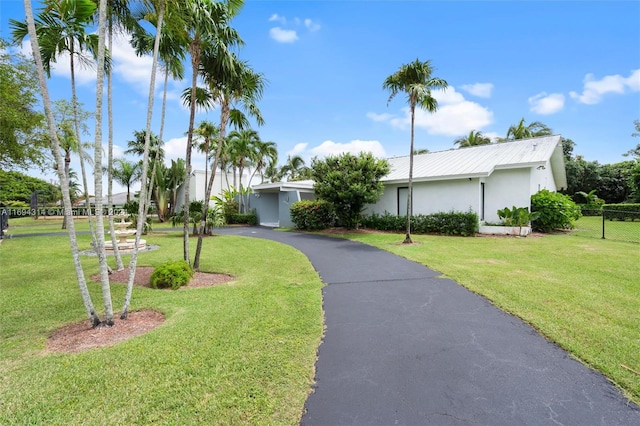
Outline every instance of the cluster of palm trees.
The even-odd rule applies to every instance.
[[[184,73],[184,63],[188,56],[192,67],[191,86],[182,96],[190,109],[184,165],[185,187],[184,258],[189,262],[189,178],[194,137],[198,138],[194,121],[196,107],[207,109],[217,107],[220,112],[216,143],[209,139],[207,150],[215,147],[212,170],[216,170],[220,161],[228,124],[240,133],[247,128],[251,116],[259,126],[264,122],[257,106],[265,85],[264,76],[250,68],[248,63],[239,59],[237,50],[243,43],[237,31],[231,27],[231,19],[241,11],[243,0],[188,0],[177,2],[162,0],[148,0],[141,2],[125,0],[44,0],[36,16],[29,0],[24,0],[26,22],[10,21],[14,43],[20,43],[28,34],[34,55],[56,168],[61,185],[71,248],[82,299],[92,325],[113,325],[113,313],[104,243],[105,236],[102,195],[103,168],[107,171],[107,206],[112,205],[112,181],[127,167],[122,159],[116,161],[113,157],[113,134],[110,57],[109,53],[114,32],[127,34],[138,54],[149,54],[153,56],[144,142],[141,149],[140,181],[146,183],[141,187],[138,217],[138,239],[152,194],[159,199],[162,195],[155,177],[162,173],[158,153],[151,150],[151,127],[156,75],[161,61],[165,80],[162,114],[158,140],[163,141],[166,84],[169,76],[180,79]],[[65,161],[61,141],[65,136],[80,142],[80,122],[75,82],[75,69],[78,64],[93,66],[96,70],[96,96],[93,153],[95,217],[90,219],[93,243],[99,263],[105,314],[104,322],[97,314],[86,285],[75,235],[69,192],[69,172],[65,172]],[[74,111],[71,124],[62,133],[55,122],[47,85],[51,65],[64,53],[69,55],[71,74],[71,103]],[[103,98],[105,77],[107,82],[108,143],[107,164],[103,166]],[[120,318],[127,318],[133,284],[137,255],[137,248],[131,257],[129,281]],[[204,203],[205,207],[193,266],[197,270],[208,203]],[[208,198],[216,173],[210,174],[207,189]],[[117,268],[122,268],[123,264],[116,249]],[[109,227],[113,232],[113,219],[109,214]],[[84,192],[89,192],[84,178]]]
[[[525,120],[523,117],[518,123],[510,126],[508,130],[505,138],[498,138],[496,142],[505,142],[536,137],[539,137],[552,135],[552,130],[547,126],[541,122],[535,121],[525,126]],[[471,130],[468,135],[459,138],[454,141],[454,145],[457,145],[459,148],[492,144],[492,139],[484,135],[479,131]]]

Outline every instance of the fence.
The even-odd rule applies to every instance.
[[[616,210],[596,210],[582,209],[583,217],[578,220],[572,235],[583,237],[597,238],[640,243],[640,211],[627,211],[623,212]]]

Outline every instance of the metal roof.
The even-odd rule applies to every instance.
[[[414,155],[413,177],[415,181],[441,180],[474,177],[485,177],[491,175],[494,170],[528,167],[543,165],[555,157],[551,163],[554,175],[559,183],[566,179],[562,154],[561,136],[555,136],[542,137],[449,150],[418,155]],[[407,182],[409,174],[409,156],[389,158],[391,172],[381,180],[386,183],[401,182]]]

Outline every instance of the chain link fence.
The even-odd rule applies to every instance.
[[[595,210],[583,209],[582,212],[583,217],[576,222],[575,227],[571,235],[582,237],[597,238],[640,243],[640,211],[636,211],[600,210]]]

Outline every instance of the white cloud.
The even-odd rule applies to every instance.
[[[539,114],[546,115],[553,114],[563,109],[565,100],[565,96],[559,93],[547,94],[546,92],[542,92],[528,99],[529,103],[531,106],[530,110]]]
[[[304,20],[304,24],[307,29],[312,32],[318,31],[321,27],[320,25],[312,21],[312,20],[308,18]]]
[[[187,136],[177,138],[173,138],[167,141],[163,146],[165,153],[165,159],[164,161],[167,166],[170,166],[171,160],[175,160],[179,158],[185,158],[187,141]],[[192,170],[205,170],[205,155],[196,149],[194,148],[192,151],[191,163],[192,161]]]
[[[298,36],[296,30],[286,30],[279,27],[272,27],[269,32],[271,38],[278,42],[283,43],[292,43],[298,40]]]
[[[271,17],[267,20],[270,22],[278,22],[282,24],[282,25],[286,25],[286,18],[283,16],[281,16],[276,13],[275,13],[271,15]]]
[[[483,98],[490,98],[494,85],[491,83],[474,83],[476,84],[462,85],[461,88],[466,91],[472,95]]]
[[[94,67],[83,65],[82,66],[76,61],[74,65],[74,72],[77,85],[83,85],[91,83],[95,83],[97,77],[97,73]],[[64,52],[56,56],[56,62],[52,62],[50,65],[52,75],[63,77],[70,79],[71,74],[70,67],[69,53]],[[32,57],[32,50],[30,40],[24,39],[19,50],[23,54],[28,57]]]
[[[597,81],[592,73],[586,75],[583,81],[584,85],[582,93],[570,92],[570,96],[575,99],[584,104],[592,105],[600,102],[605,94],[610,93],[614,93],[623,94],[629,91],[640,91],[640,68],[632,71],[628,77],[624,77],[619,74],[606,76]]]
[[[286,153],[289,157],[290,156],[300,155],[305,152],[306,149],[308,145],[308,143],[297,143],[293,148],[293,149]]]
[[[432,92],[433,97],[438,101],[438,109],[434,114],[416,107],[415,116],[415,127],[424,129],[430,134],[434,134],[450,136],[456,136],[467,133],[472,130],[480,130],[493,122],[493,113],[488,109],[477,103],[465,100],[463,95],[456,91],[454,87],[451,86],[445,90],[437,90]],[[394,127],[405,129],[410,126],[410,114],[409,107],[404,107],[404,117],[389,118],[388,122]],[[374,117],[382,118],[383,114]],[[374,116],[367,115],[373,120]]]
[[[328,140],[318,146],[310,149],[309,151],[312,157],[316,156],[320,158],[345,153],[359,154],[361,152],[371,152],[375,157],[382,158],[386,157],[386,153],[382,145],[379,141],[373,141],[353,140],[347,143],[340,143]]]

